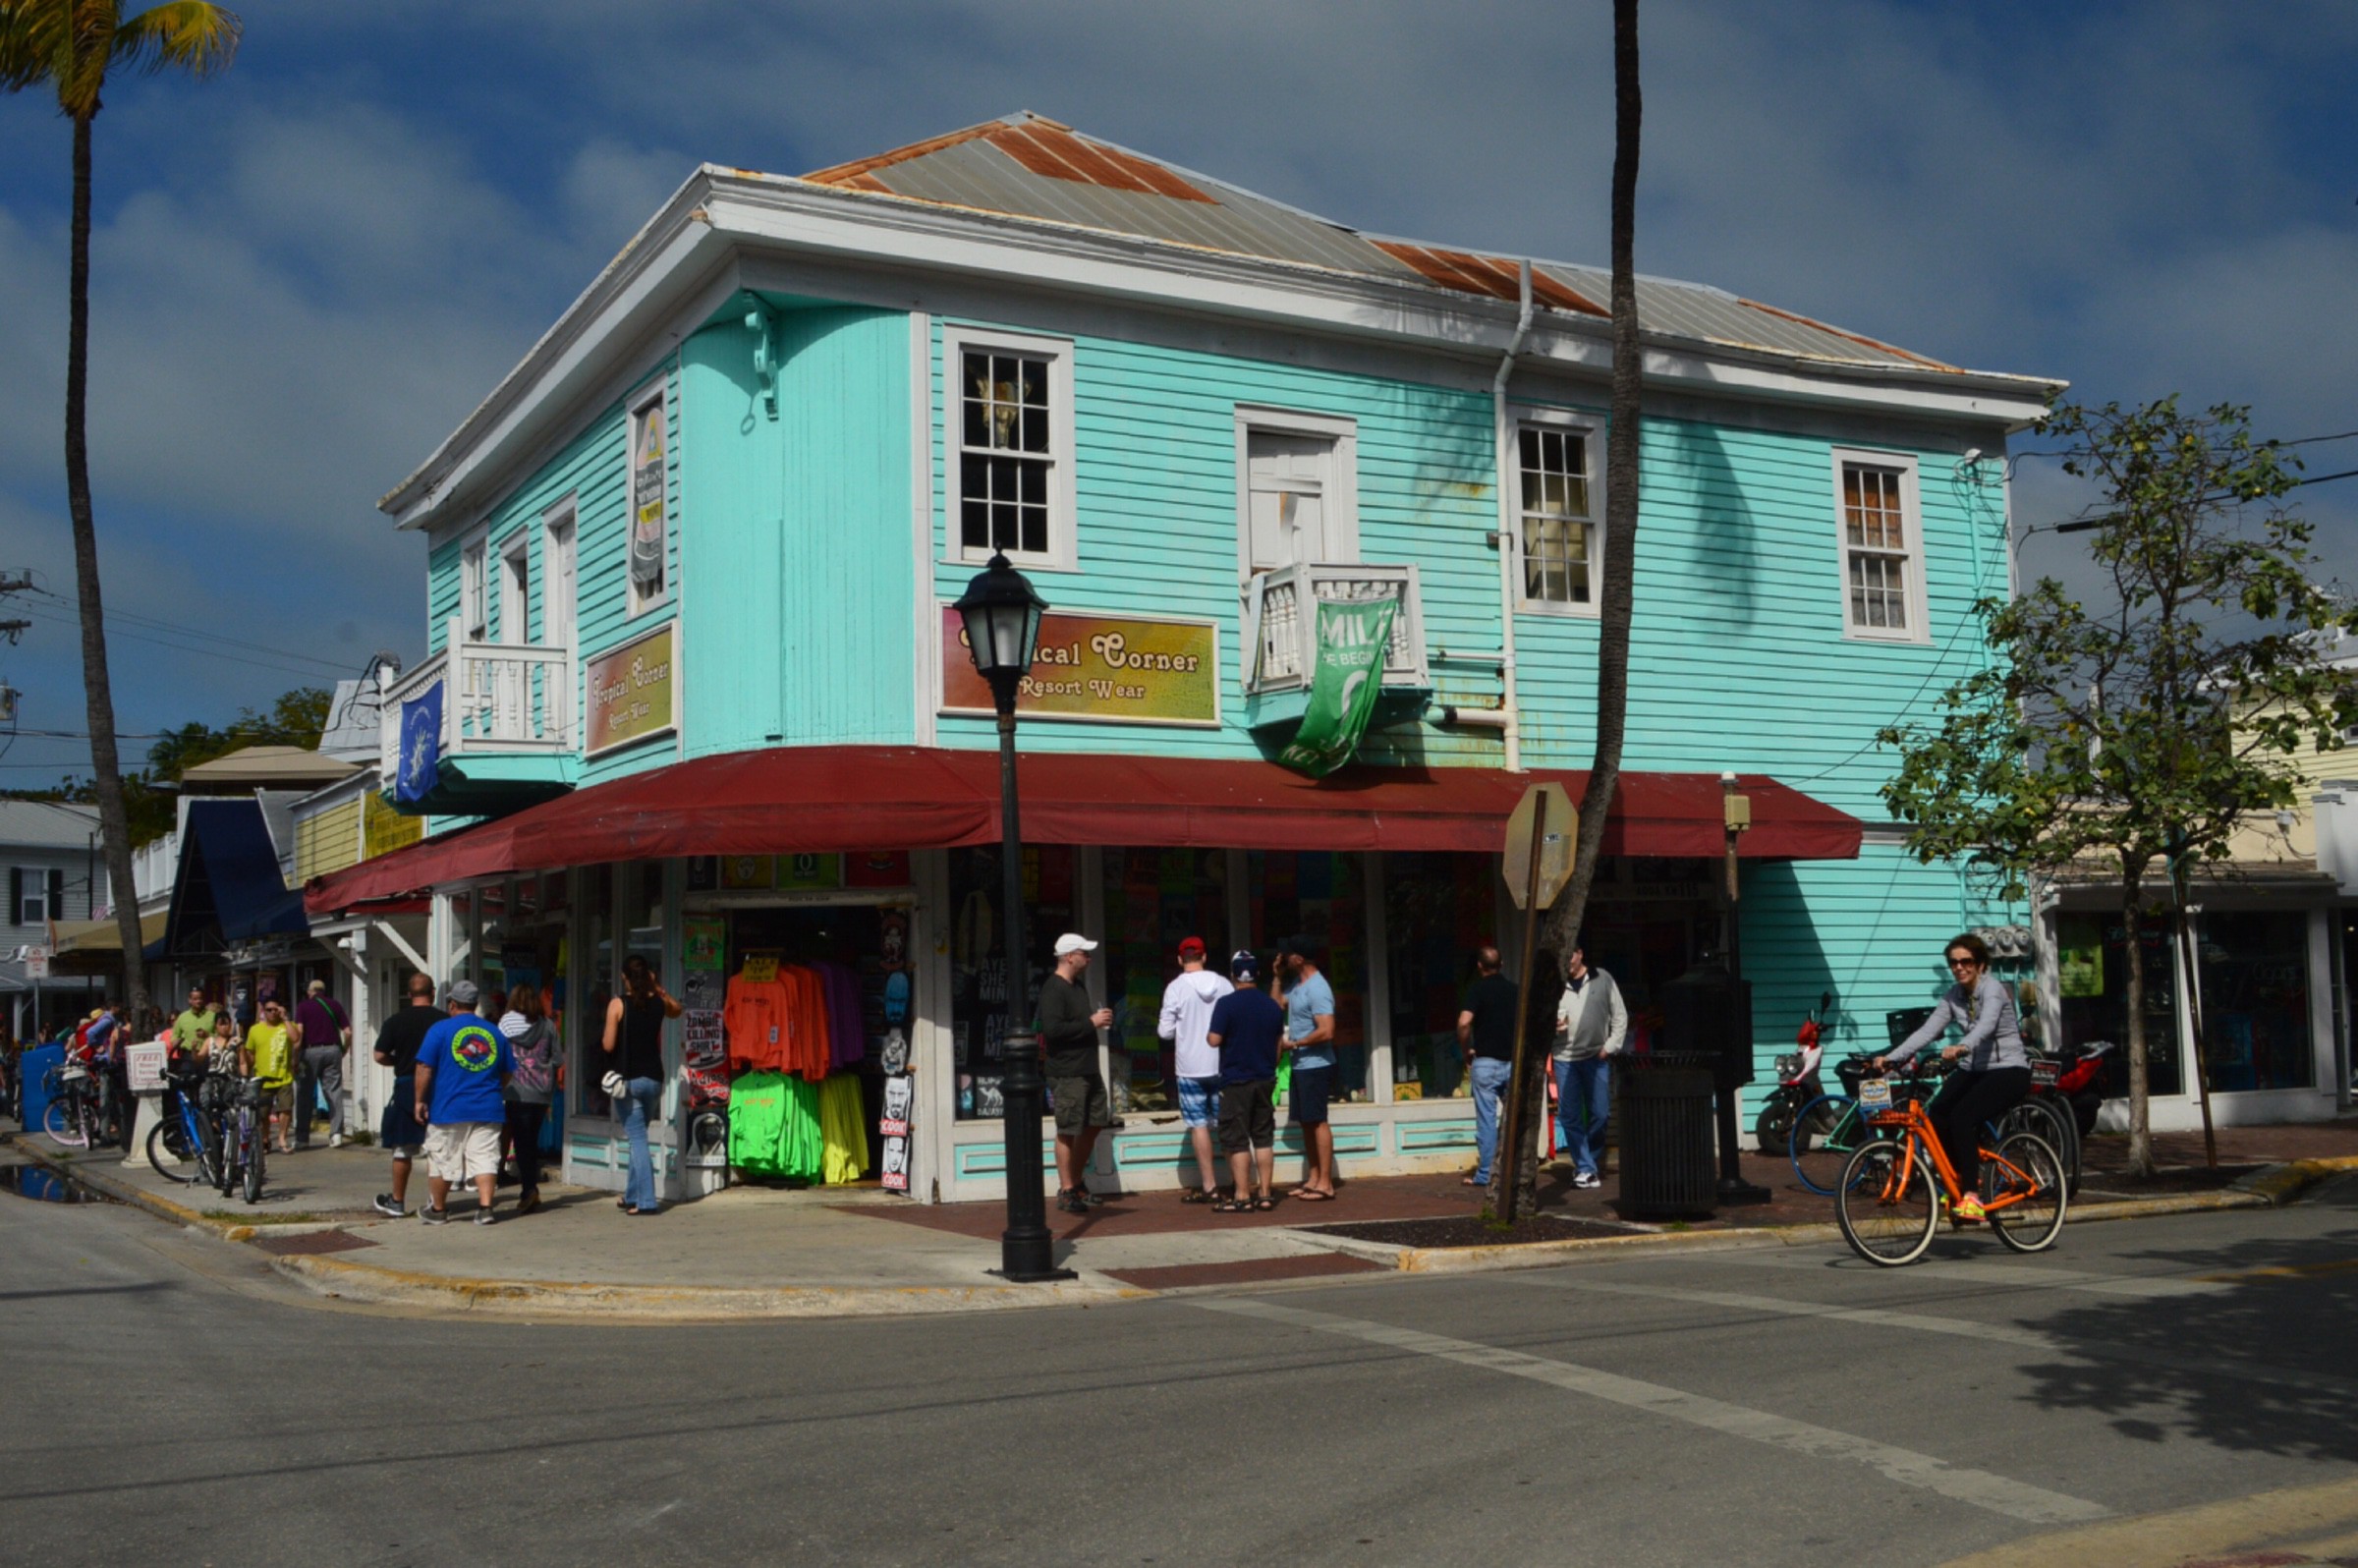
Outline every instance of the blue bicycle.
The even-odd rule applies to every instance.
[[[149,1164],[159,1173],[182,1184],[219,1186],[219,1141],[210,1117],[199,1102],[203,1072],[174,1072],[169,1074],[158,1123],[150,1131],[144,1148]]]

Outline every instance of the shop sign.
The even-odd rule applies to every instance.
[[[682,968],[691,971],[720,971],[725,964],[726,922],[720,919],[691,917],[683,921]]]
[[[127,1088],[135,1094],[160,1092],[164,1088],[168,1046],[159,1041],[140,1041],[127,1046],[123,1054]]]
[[[50,976],[51,952],[46,946],[33,946],[24,949],[23,962],[26,978],[29,980],[47,980]]]
[[[1327,776],[1350,759],[1371,719],[1381,685],[1382,664],[1398,605],[1396,597],[1379,600],[1318,600],[1316,663],[1306,710],[1294,738],[1277,756],[1280,763],[1315,778]]]
[[[1017,710],[1023,717],[1192,726],[1219,725],[1218,626],[1212,621],[1053,612],[1042,615],[1032,670],[1019,685]],[[988,715],[996,711],[989,688],[976,670],[958,611],[941,605],[941,710]]]
[[[400,705],[400,744],[394,791],[395,800],[402,805],[421,805],[438,784],[438,762],[443,723],[443,682],[435,681],[422,695]]]
[[[589,714],[585,756],[595,756],[625,744],[677,729],[680,689],[676,658],[676,626],[667,625],[590,661],[587,682]]]
[[[780,961],[776,954],[748,956],[741,970],[741,977],[750,984],[768,984],[776,981]]]
[[[2105,992],[2105,960],[2104,947],[2101,941],[2087,944],[2061,944],[2058,953],[2058,992],[2063,998],[2102,998]]]

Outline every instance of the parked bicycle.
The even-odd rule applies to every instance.
[[[1757,1146],[1763,1153],[1788,1152],[1801,1110],[1825,1094],[1820,1078],[1825,1018],[1830,1008],[1832,994],[1823,992],[1818,1009],[1807,1015],[1797,1034],[1798,1050],[1776,1057],[1774,1067],[1778,1084],[1766,1097],[1756,1118],[1755,1131]]]
[[[1858,1111],[1878,1135],[1850,1153],[1837,1186],[1836,1214],[1841,1234],[1856,1253],[1878,1266],[1898,1266],[1918,1260],[1929,1248],[1945,1206],[1952,1214],[1964,1196],[1921,1099],[1910,1086],[1883,1079],[1862,1080]],[[2069,1200],[2060,1161],[2050,1147],[2034,1134],[2014,1131],[1978,1149],[1981,1171],[1977,1189],[1984,1219],[2004,1247],[2025,1254],[2052,1246],[2064,1223]]]
[[[69,1059],[44,1074],[44,1085],[48,1097],[41,1130],[51,1142],[64,1148],[103,1148],[124,1143],[121,1119],[102,1074],[81,1061]]]
[[[237,1079],[232,1102],[220,1117],[219,1136],[218,1186],[225,1198],[241,1190],[248,1204],[258,1204],[262,1193],[266,1141],[263,1110],[268,1094],[257,1078]]]
[[[219,1138],[211,1117],[202,1106],[200,1091],[206,1076],[200,1063],[192,1069],[177,1066],[167,1070],[167,1085],[160,1108],[161,1116],[146,1138],[145,1151],[149,1164],[162,1175],[187,1185],[220,1186],[217,1164],[220,1153]]]

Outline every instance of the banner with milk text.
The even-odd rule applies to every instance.
[[[1313,777],[1325,777],[1350,760],[1369,722],[1380,691],[1383,660],[1399,602],[1393,596],[1376,600],[1316,600],[1316,661],[1307,708],[1295,737],[1278,756],[1280,763]]]

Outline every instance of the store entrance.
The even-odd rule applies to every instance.
[[[740,1180],[789,1186],[876,1184],[885,1148],[881,1128],[887,1068],[895,1054],[903,1056],[912,1004],[908,956],[909,915],[906,907],[845,904],[733,910],[726,915],[725,984],[722,995],[723,1071],[730,1083],[730,1164]],[[713,1071],[691,1060],[691,1071]]]

